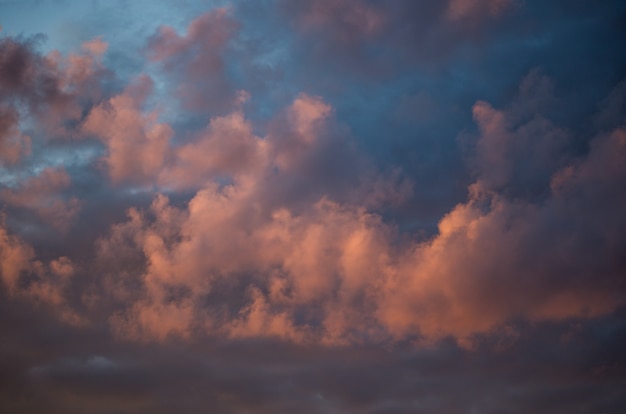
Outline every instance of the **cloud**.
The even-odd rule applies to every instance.
[[[170,166],[161,172],[159,179],[165,186],[198,188],[215,178],[239,177],[259,172],[266,167],[268,160],[268,143],[261,138],[254,136],[250,122],[246,120],[241,109],[224,116],[212,118],[204,131],[198,134],[194,140],[173,149]]]
[[[21,183],[15,188],[7,188],[0,190],[0,200],[13,208],[33,210],[41,219],[59,230],[64,230],[70,225],[70,221],[80,208],[80,201],[75,197],[68,197],[63,195],[63,191],[70,186],[70,177],[63,168],[48,168],[42,171],[39,175],[31,177]]]
[[[620,288],[615,276],[621,267],[612,255],[624,242],[609,231],[607,223],[619,220],[612,210],[598,213],[588,199],[610,199],[609,191],[624,174],[616,161],[612,175],[598,174],[595,159],[621,153],[621,128],[594,138],[587,158],[569,150],[570,133],[542,115],[554,104],[552,82],[538,71],[532,71],[520,84],[518,97],[502,110],[485,101],[477,101],[471,109],[479,134],[471,160],[474,175],[467,200],[453,207],[439,220],[437,232],[423,239],[405,240],[395,224],[384,219],[379,207],[401,202],[413,190],[398,168],[382,172],[357,150],[351,131],[337,120],[334,108],[319,96],[300,93],[268,122],[261,137],[243,109],[250,95],[240,90],[226,114],[212,116],[205,127],[182,139],[147,103],[157,95],[151,77],[141,75],[122,91],[90,108],[81,125],[81,134],[101,139],[107,152],[102,159],[113,185],[162,190],[177,200],[181,191],[191,192],[191,199],[175,205],[165,195],[156,195],[148,213],[131,207],[128,221],[117,225],[96,245],[105,276],[101,283],[118,307],[108,318],[117,335],[131,339],[164,341],[171,336],[224,335],[231,337],[275,336],[298,342],[335,344],[396,341],[412,338],[431,343],[450,336],[469,347],[476,336],[501,328],[514,319],[543,320],[602,316],[623,304],[612,292]],[[238,28],[226,9],[217,9],[194,20],[183,37],[165,26],[152,38],[147,52],[167,70],[199,78],[205,68],[221,69],[221,55],[212,53],[226,45]],[[76,198],[57,195],[69,187],[70,176],[61,168],[48,170],[1,194],[12,207],[26,207],[61,229],[76,211]],[[92,79],[107,45],[98,38],[83,45],[85,55],[70,55],[65,72],[77,85]],[[585,242],[572,235],[600,231],[605,260],[617,267],[604,269],[604,283],[591,287],[583,272],[601,273],[584,252]],[[537,250],[546,240],[565,249],[559,254],[574,261],[567,264]],[[576,214],[606,217],[607,222],[598,221],[593,230],[576,226]],[[115,267],[123,267],[128,280],[115,280]],[[119,256],[119,264],[105,264]],[[585,189],[596,188],[593,198]]]
[[[415,68],[442,67],[447,61],[461,56],[470,58],[480,53],[491,33],[489,29],[502,23],[518,4],[513,0],[456,0],[436,2],[421,2],[401,0],[386,4],[364,0],[308,0],[297,3],[278,1],[278,16],[295,29],[298,46],[294,52],[299,54],[299,59],[305,59],[307,64],[302,67],[305,72],[322,70],[337,73],[349,73],[362,81],[378,81],[405,75],[409,67]],[[304,49],[306,53],[299,53],[299,49]]]
[[[476,336],[500,328],[516,318],[539,321],[597,317],[615,310],[624,303],[615,292],[621,290],[619,275],[623,270],[617,256],[626,241],[609,228],[617,223],[625,200],[609,191],[624,180],[626,172],[619,161],[623,155],[623,129],[595,137],[589,155],[567,164],[560,159],[560,143],[567,135],[544,119],[533,117],[515,125],[506,120],[518,119],[516,109],[500,111],[481,101],[473,109],[481,134],[475,149],[481,168],[465,203],[459,204],[440,220],[438,233],[424,242],[398,243],[398,232],[378,215],[348,200],[340,204],[324,197],[304,210],[266,200],[264,173],[253,173],[224,186],[206,185],[182,208],[171,206],[165,197],[156,198],[151,209],[152,220],[135,210],[123,227],[131,231],[125,248],[136,249],[145,257],[145,269],[139,277],[145,292],[124,317],[113,319],[117,330],[120,323],[132,338],[144,332],[159,340],[173,334],[186,338],[192,335],[275,336],[296,341],[323,343],[399,340],[414,337],[429,342],[452,336],[468,347]],[[303,161],[285,162],[304,155],[324,131],[314,126],[331,112],[329,106],[301,95],[285,113],[293,141],[275,147],[276,166],[289,172],[303,166]],[[598,217],[590,227],[577,221],[581,217]],[[253,147],[263,142],[244,129]],[[592,250],[585,239],[593,236],[597,248]],[[516,165],[535,165],[529,172]],[[166,313],[172,322],[160,323]],[[277,145],[272,135],[264,141]],[[610,173],[599,167],[600,158]]]
[[[374,35],[384,27],[386,18],[383,12],[364,1],[356,0],[311,0],[297,5],[282,1],[281,5],[287,12],[295,14],[298,27],[305,31],[311,31],[332,30],[331,34],[337,41],[350,43],[362,36]]]
[[[539,320],[597,316],[622,306],[622,298],[614,293],[622,288],[618,275],[624,271],[616,252],[623,248],[625,241],[608,229],[620,221],[617,213],[626,200],[607,189],[620,186],[626,172],[619,164],[624,152],[622,129],[599,134],[592,140],[590,153],[584,158],[566,157],[568,134],[537,114],[519,124],[519,104],[500,112],[484,102],[477,102],[472,110],[481,133],[476,146],[478,173],[476,182],[470,186],[468,201],[455,207],[439,223],[439,234],[430,241],[417,246],[409,261],[406,275],[397,279],[388,299],[389,306],[380,310],[390,325],[405,333],[412,325],[427,336],[443,336],[450,333],[462,339],[477,332],[486,331],[519,317]],[[580,221],[580,217],[596,217],[592,225]],[[592,237],[600,248],[592,249],[588,242]],[[602,273],[601,282],[595,277]],[[599,263],[613,263],[607,267]],[[596,191],[588,192],[592,186]]]
[[[158,122],[158,114],[155,112],[144,114],[141,106],[153,87],[150,77],[142,76],[122,93],[113,97],[93,108],[85,120],[81,129],[84,134],[96,136],[103,140],[107,147],[107,154],[104,159],[111,179],[114,183],[126,181],[141,184],[151,182],[163,166],[168,150],[168,144],[173,134],[172,129],[166,124]]]
[[[267,0],[198,13],[198,5],[152,1],[141,17],[103,5],[67,26],[51,14],[48,21],[66,28],[77,50],[43,53],[43,37],[0,37],[0,315],[0,408],[12,412],[136,412],[301,413],[480,412],[488,413],[623,412],[625,323],[626,133],[624,121],[624,60],[619,52],[623,7],[614,2],[416,1],[322,0],[294,2]],[[52,43],[62,48],[66,38],[53,33]]]
[[[318,98],[312,97],[302,94],[293,103],[288,109],[286,115],[286,121],[288,130],[286,138],[278,134],[276,136],[276,163],[279,168],[287,170],[292,169],[295,164],[299,164],[304,156],[312,151],[314,146],[320,135],[318,132],[320,127],[324,121],[331,113],[331,107]]]
[[[19,279],[22,272],[26,271],[29,267],[29,263],[32,259],[34,254],[31,247],[25,244],[17,237],[8,233],[3,225],[0,229],[0,252],[2,259],[2,276],[3,282],[10,292],[15,290]]]
[[[36,50],[41,38],[35,37],[26,40],[3,37],[0,40],[0,83],[2,90],[0,97],[3,118],[2,141],[9,160],[14,164],[23,155],[27,155],[30,142],[29,136],[16,133],[15,128],[19,128],[20,122],[34,119],[48,136],[69,135],[69,131],[65,127],[66,122],[80,120],[83,106],[99,98],[100,94],[99,81],[105,71],[99,59],[106,49],[106,44],[98,39],[85,43],[83,53],[64,55],[54,50],[47,56],[43,56]],[[22,114],[23,108],[20,104],[25,105],[27,112]]]
[[[174,29],[168,26],[161,26],[148,43],[147,50],[148,57],[153,61],[161,63],[166,74],[172,77],[173,83],[177,85],[174,89],[184,109],[209,112],[227,109],[237,101],[237,93],[228,79],[223,54],[227,46],[238,29],[238,25],[226,8],[220,8],[208,12],[196,18],[189,24],[186,34],[182,36],[178,35]]]
[[[467,19],[475,19],[499,17],[503,13],[514,5],[513,0],[450,0],[446,14],[447,18],[453,21],[457,21]]]
[[[31,145],[31,140],[29,136],[22,134],[19,128],[19,116],[16,110],[11,107],[0,107],[0,159],[3,165],[13,165],[19,162],[19,160],[30,153]]]
[[[273,192],[281,188],[281,181],[299,183],[299,176],[318,186],[325,185],[316,175],[328,166],[327,156],[341,146],[341,136],[329,135],[331,108],[318,98],[300,94],[276,121],[271,133],[265,138],[255,137],[241,112],[212,119],[206,134],[201,134],[197,141],[175,148],[171,159],[171,169],[164,169],[160,179],[170,183],[167,188],[200,188],[184,210],[170,205],[167,198],[160,196],[153,202],[149,217],[136,210],[129,211],[129,221],[115,227],[109,238],[100,242],[101,257],[137,257],[131,253],[135,249],[146,261],[145,269],[139,277],[145,289],[126,315],[117,315],[113,320],[114,328],[129,337],[165,338],[169,333],[188,337],[192,329],[223,331],[228,335],[243,336],[245,327],[262,332],[263,324],[287,330],[280,335],[302,338],[287,317],[291,315],[268,308],[264,298],[242,286],[243,291],[232,294],[256,296],[256,304],[245,309],[229,309],[225,319],[199,306],[205,296],[212,294],[212,283],[223,283],[223,278],[253,273],[265,278],[282,267],[288,277],[260,281],[261,285],[273,284],[276,298],[287,303],[306,305],[307,301],[325,298],[325,291],[341,281],[334,279],[334,266],[345,266],[352,279],[347,285],[359,284],[357,274],[361,268],[357,262],[372,252],[359,249],[374,248],[376,236],[365,229],[359,234],[360,221],[370,221],[363,208],[347,207],[322,199],[311,209],[302,207],[304,216],[295,215],[287,206],[298,202],[295,194],[287,198],[275,198]],[[363,201],[379,203],[399,197],[393,188],[382,190],[377,186],[389,184],[382,175],[369,175],[361,184],[362,192],[352,194]],[[350,257],[341,260],[340,246],[330,247],[343,242],[349,243]],[[281,298],[280,284],[293,290],[293,298]],[[234,181],[223,186],[215,182],[221,177],[229,177]],[[325,269],[318,269],[316,263],[332,258]],[[161,323],[163,313],[173,317],[172,323]],[[311,164],[311,154],[320,158],[319,165]],[[360,235],[370,237],[371,241],[359,240]],[[327,224],[336,231],[323,230]]]
[[[103,55],[107,51],[108,47],[108,43],[103,40],[101,36],[91,40],[83,43],[81,46],[83,50],[87,51],[90,55],[98,57]]]
[[[53,312],[63,322],[72,325],[82,325],[86,324],[86,319],[77,313],[67,302],[67,288],[76,269],[71,260],[65,256],[54,259],[46,263],[36,258],[34,249],[18,237],[9,233],[4,223],[0,227],[0,256],[2,263],[0,274],[4,287],[10,298],[26,299],[34,306],[42,304]]]

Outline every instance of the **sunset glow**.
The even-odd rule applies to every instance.
[[[464,413],[472,414],[571,413],[619,414],[626,412],[626,36],[626,1],[411,0],[309,0],[105,1],[0,0],[0,411],[4,413]]]

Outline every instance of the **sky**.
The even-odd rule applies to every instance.
[[[0,411],[8,413],[223,413],[624,414],[626,405],[626,1],[560,0],[219,0],[211,1],[135,0],[0,0]]]

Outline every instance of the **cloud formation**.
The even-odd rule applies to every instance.
[[[63,168],[46,168],[37,176],[28,178],[15,189],[8,188],[0,190],[0,200],[13,208],[17,208],[31,210],[42,219],[54,227],[61,230],[67,227],[70,221],[80,208],[80,201],[75,197],[64,196],[63,192],[70,184],[70,177]]]
[[[128,220],[103,241],[104,251],[116,257],[115,249],[137,249],[145,258],[145,272],[139,276],[146,292],[132,307],[124,328],[133,337],[139,332],[162,339],[169,333],[184,336],[226,333],[237,336],[272,335],[297,341],[334,342],[401,340],[413,336],[430,342],[451,336],[469,345],[473,336],[502,328],[516,318],[540,321],[602,316],[622,306],[620,253],[626,240],[610,228],[621,228],[621,213],[626,200],[609,190],[620,186],[626,176],[623,166],[625,130],[619,129],[594,137],[588,156],[562,163],[559,143],[567,134],[546,120],[534,117],[514,127],[509,124],[515,110],[498,110],[479,100],[472,109],[481,133],[476,145],[476,158],[481,168],[465,202],[456,206],[439,221],[437,234],[425,241],[399,243],[397,229],[352,200],[339,203],[324,197],[303,210],[265,200],[265,176],[257,170],[227,185],[209,185],[198,192],[183,209],[171,206],[163,195],[156,198],[151,207],[151,218],[132,209]],[[299,97],[287,112],[296,133],[286,151],[274,151],[275,165],[291,174],[304,164],[284,161],[299,156],[316,137],[310,125],[329,113],[330,107],[309,97]],[[212,301],[238,294],[245,304],[233,309],[231,304]],[[598,216],[591,228],[578,217]],[[250,144],[273,144],[271,137]],[[164,323],[161,315],[168,315],[172,323]],[[125,234],[126,245],[120,243],[120,232]],[[594,248],[586,242],[593,237]]]
[[[148,56],[151,60],[161,63],[166,74],[170,76],[175,85],[174,92],[179,99],[184,109],[189,110],[208,111],[223,110],[236,100],[237,96],[227,77],[225,64],[222,54],[238,29],[238,24],[230,15],[228,9],[220,8],[208,12],[196,18],[189,24],[186,34],[181,36],[172,28],[168,26],[160,26],[156,34],[150,39],[147,49]]]
[[[163,166],[168,147],[168,143],[173,133],[169,126],[158,122],[156,113],[143,114],[142,105],[152,86],[152,80],[148,77],[141,77],[120,94],[115,96],[93,108],[81,127],[84,134],[97,136],[104,141],[107,148],[107,154],[104,158],[111,180],[115,183],[126,180],[140,183],[151,182]]]
[[[0,282],[0,333],[0,409],[10,412],[177,412],[430,413],[463,412],[500,413],[624,412],[624,381],[626,238],[626,60],[621,52],[624,5],[617,1],[594,5],[584,1],[545,3],[493,0],[376,2],[367,0],[234,1],[206,11],[190,4],[142,3],[142,19],[133,19],[132,33],[117,30],[127,18],[107,5],[84,6],[74,24],[50,14],[71,36],[50,33],[51,46],[30,27],[0,36]],[[0,6],[13,14],[22,6]]]

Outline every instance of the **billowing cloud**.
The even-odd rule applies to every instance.
[[[437,234],[427,241],[399,244],[397,231],[378,215],[348,201],[339,204],[324,197],[305,210],[268,202],[260,188],[269,185],[259,170],[224,186],[213,184],[198,192],[183,210],[172,206],[162,195],[152,204],[151,219],[133,209],[126,224],[128,249],[137,249],[145,258],[145,270],[139,277],[145,290],[122,324],[131,337],[143,332],[154,337],[227,334],[237,336],[270,335],[297,341],[342,343],[354,341],[418,338],[429,342],[451,336],[469,346],[474,336],[499,329],[517,318],[541,321],[604,315],[623,305],[623,298],[614,294],[622,288],[619,254],[626,241],[609,228],[617,223],[625,200],[609,191],[623,181],[626,173],[622,165],[624,130],[620,129],[593,138],[589,155],[565,164],[559,156],[566,133],[544,119],[534,117],[516,125],[518,103],[509,110],[498,110],[479,100],[472,109],[481,134],[476,146],[476,159],[481,168],[465,203],[459,204],[440,220]],[[324,103],[300,96],[286,113],[294,133],[285,150],[275,150],[276,166],[292,173],[305,164],[288,162],[282,157],[299,157],[322,131],[311,128],[331,110]],[[249,130],[243,129],[253,148],[262,143],[273,144],[273,139],[252,138]],[[117,248],[117,228],[109,241],[103,241],[106,251]],[[591,229],[578,217],[598,216]],[[596,164],[602,158],[611,172],[604,175]],[[585,241],[597,232],[595,243],[595,250]],[[119,314],[112,323],[119,329]],[[163,324],[164,315],[174,319]],[[595,278],[602,273],[602,284]],[[586,191],[595,187],[593,196]],[[230,298],[224,304],[218,298]]]
[[[313,413],[468,412],[497,413],[624,412],[626,271],[626,157],[625,58],[621,50],[623,3],[582,1],[546,3],[498,0],[428,1],[313,0],[294,1],[227,2],[208,11],[190,3],[130,2],[123,13],[107,4],[68,7],[61,18],[52,1],[39,4],[63,30],[36,36],[19,16],[20,4],[0,6],[10,16],[0,41],[0,211],[0,412],[126,412]]]
[[[572,234],[584,234],[575,219],[577,214],[592,215],[585,187],[596,187],[594,198],[611,198],[599,189],[612,188],[624,173],[617,163],[613,174],[597,175],[596,158],[621,153],[622,128],[602,134],[592,140],[590,154],[579,159],[567,154],[568,132],[540,115],[543,103],[551,100],[550,80],[534,70],[522,81],[518,99],[502,111],[481,100],[473,105],[473,116],[480,133],[472,160],[475,176],[466,201],[456,206],[439,221],[437,232],[425,240],[400,243],[398,229],[371,209],[396,199],[406,188],[380,190],[379,184],[399,186],[375,173],[354,149],[348,133],[334,121],[333,108],[319,97],[301,94],[269,124],[266,137],[257,136],[242,107],[250,95],[242,91],[230,114],[212,117],[205,129],[179,144],[173,141],[175,131],[145,104],[154,91],[152,79],[142,75],[123,91],[92,108],[80,128],[83,135],[99,137],[106,146],[104,162],[113,183],[138,184],[167,191],[190,190],[198,191],[183,207],[174,206],[161,194],[153,202],[150,215],[131,208],[128,222],[118,225],[97,245],[101,261],[130,255],[141,264],[130,276],[142,289],[125,297],[132,301],[109,317],[114,330],[123,337],[164,340],[170,335],[276,336],[298,342],[333,343],[397,340],[415,336],[429,342],[451,336],[468,345],[476,335],[499,329],[515,318],[544,320],[603,315],[623,304],[613,293],[620,286],[616,276],[622,268],[607,269],[603,284],[592,285],[583,275],[600,271],[581,253],[587,247]],[[3,189],[3,200],[13,207],[26,207],[61,229],[76,212],[78,200],[55,196],[70,184],[64,169],[48,169],[14,189]],[[180,54],[189,54],[188,70],[204,65],[204,51],[190,52],[199,43],[220,47],[231,37],[234,23],[220,29],[228,12],[220,8],[192,22],[185,38],[164,27],[149,46],[155,60],[166,61]],[[106,44],[98,39],[82,45],[88,55],[70,57],[67,71],[78,84],[90,76],[93,59],[106,51]],[[350,165],[362,175],[356,182],[337,168],[342,177],[330,186],[323,181],[336,153],[354,157]],[[608,221],[595,223],[607,239],[598,240],[610,263],[624,241],[608,234],[608,226],[619,218],[611,211],[599,212]],[[536,250],[547,240],[565,250],[559,254],[582,261],[564,263]],[[29,249],[8,248],[20,244],[7,239],[7,255],[30,258]],[[280,192],[291,185],[311,187],[299,195]],[[104,285],[115,298],[119,289],[115,283]],[[340,194],[356,183],[361,189],[346,196]],[[220,289],[228,290],[223,295],[234,303],[219,302]],[[579,209],[562,210],[570,203]]]
[[[75,272],[75,267],[71,260],[64,256],[45,263],[35,258],[35,254],[32,247],[16,236],[8,233],[3,222],[0,231],[0,256],[2,263],[0,270],[3,286],[11,297],[29,301],[32,306],[38,307],[42,305],[50,310],[64,322],[73,325],[83,325],[85,321],[67,302],[67,288],[70,281]]]
[[[143,114],[142,105],[152,86],[152,80],[147,77],[140,77],[136,82],[119,95],[115,96],[93,108],[86,119],[82,127],[83,133],[97,136],[105,142],[107,149],[107,154],[104,159],[110,176],[113,182],[120,182],[126,180],[138,183],[144,183],[154,178],[163,166],[168,148],[168,143],[173,133],[171,129],[167,124],[159,123],[156,113]]]
[[[254,136],[250,122],[246,120],[241,110],[236,110],[232,113],[221,117],[216,117],[211,120],[204,131],[198,134],[194,140],[174,149],[171,159],[171,166],[160,173],[160,179],[165,185],[174,186],[179,188],[190,187],[195,188],[202,187],[206,182],[218,177],[240,177],[258,172],[267,167],[268,149],[268,143],[261,138]]]

